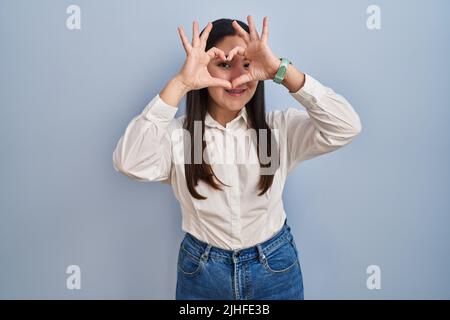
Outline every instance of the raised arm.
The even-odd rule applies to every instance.
[[[179,34],[187,55],[185,63],[177,75],[170,80],[160,93],[153,98],[139,115],[133,118],[126,128],[125,132],[119,140],[113,154],[113,166],[115,170],[123,173],[133,179],[141,181],[167,181],[170,176],[172,164],[171,137],[169,127],[174,119],[179,102],[188,91],[195,90],[211,86],[222,86],[226,88],[231,88],[231,83],[223,79],[215,78],[210,75],[207,66],[210,60],[219,56],[225,60],[225,55],[223,51],[214,47],[205,52],[206,42],[213,25],[209,23],[200,37],[198,30],[198,22],[193,21],[193,37],[192,44],[189,43],[182,27],[178,28]]]
[[[289,92],[293,97],[305,107],[307,113],[296,108],[289,108],[282,113],[282,119],[285,123],[286,130],[288,157],[288,173],[292,170],[295,165],[302,161],[307,160],[319,155],[333,151],[349,143],[354,137],[360,133],[362,125],[358,115],[351,105],[342,95],[338,94],[332,89],[324,85],[308,74],[304,74],[304,82],[300,89],[295,92]],[[291,64],[289,68],[295,69]],[[291,73],[292,74],[295,79],[295,73]]]

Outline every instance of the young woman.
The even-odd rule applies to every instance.
[[[286,59],[277,57],[268,46],[268,18],[264,17],[261,37],[257,32],[252,17],[248,16],[248,25],[238,20],[220,19],[208,24],[199,35],[198,23],[194,20],[192,44],[187,38],[181,26],[178,31],[187,56],[183,67],[148,104],[142,112],[129,123],[113,154],[114,168],[131,178],[140,181],[158,181],[171,184],[182,210],[182,228],[186,233],[180,245],[178,257],[176,299],[303,299],[304,294],[298,250],[287,222],[282,200],[282,191],[288,174],[300,162],[337,149],[349,143],[362,130],[359,117],[347,100],[309,75],[300,71]],[[305,107],[307,112],[291,107],[283,111],[265,112],[264,91],[264,80],[272,80],[286,87],[293,98]],[[177,106],[186,93],[186,115],[176,118]],[[235,141],[249,135],[250,139],[236,145]]]

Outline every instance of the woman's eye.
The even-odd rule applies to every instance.
[[[221,62],[223,63],[219,63],[218,66],[228,65],[229,67],[229,64],[227,63]],[[247,68],[251,65],[249,63],[248,63],[243,66]]]

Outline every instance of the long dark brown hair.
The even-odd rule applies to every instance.
[[[212,169],[210,164],[206,163],[203,158],[200,164],[194,161],[194,139],[201,139],[194,136],[194,121],[201,121],[202,135],[201,137],[202,145],[201,155],[203,156],[206,145],[204,139],[205,127],[204,123],[208,104],[208,92],[206,87],[199,90],[192,90],[187,93],[186,100],[186,117],[183,126],[190,134],[188,137],[191,141],[185,141],[190,148],[190,153],[185,152],[185,159],[190,156],[190,161],[185,161],[185,173],[187,186],[190,193],[194,198],[203,200],[208,198],[199,194],[194,187],[198,185],[198,180],[202,180],[217,190],[223,190],[220,186],[214,179],[214,178],[223,185],[228,186],[217,178]],[[276,140],[273,138],[273,134],[266,121],[264,93],[264,81],[259,81],[255,92],[252,98],[245,106],[248,115],[249,123],[257,132],[256,137],[258,159],[260,163],[260,167],[270,167],[272,161],[265,164],[261,163],[260,154],[260,129],[266,129],[266,135],[267,157],[271,157],[271,150],[273,149],[279,152]],[[233,27],[231,19],[219,19],[212,22],[213,26],[207,40],[205,51],[209,50],[213,46],[226,36],[233,36],[238,34]],[[258,195],[261,196],[269,189],[273,182],[274,174],[265,174],[260,176],[259,187],[261,191]],[[236,20],[239,25],[249,33],[249,26],[242,21]],[[204,28],[200,35],[204,32]]]

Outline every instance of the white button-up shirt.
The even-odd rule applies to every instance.
[[[214,246],[230,250],[236,250],[250,247],[269,239],[280,230],[284,223],[286,216],[282,200],[282,193],[287,176],[299,162],[333,151],[349,143],[361,130],[360,118],[347,100],[306,73],[304,86],[298,91],[290,94],[305,107],[306,112],[292,106],[282,111],[266,112],[266,122],[272,130],[277,141],[280,152],[279,166],[275,173],[273,183],[266,193],[260,196],[258,185],[261,173],[255,144],[249,143],[225,144],[234,141],[251,130],[248,120],[246,107],[242,108],[238,115],[224,127],[207,113],[205,119],[205,138],[207,145],[205,155],[215,174],[226,186],[219,184],[223,190],[216,190],[200,179],[196,191],[208,199],[202,200],[192,197],[187,188],[185,177],[182,137],[181,133],[185,115],[175,118],[178,108],[167,104],[157,94],[148,104],[142,112],[131,120],[113,152],[113,163],[114,169],[137,181],[158,181],[171,184],[174,193],[180,204],[182,217],[182,230],[190,233],[197,238]],[[246,156],[244,161],[237,160],[238,157]]]

